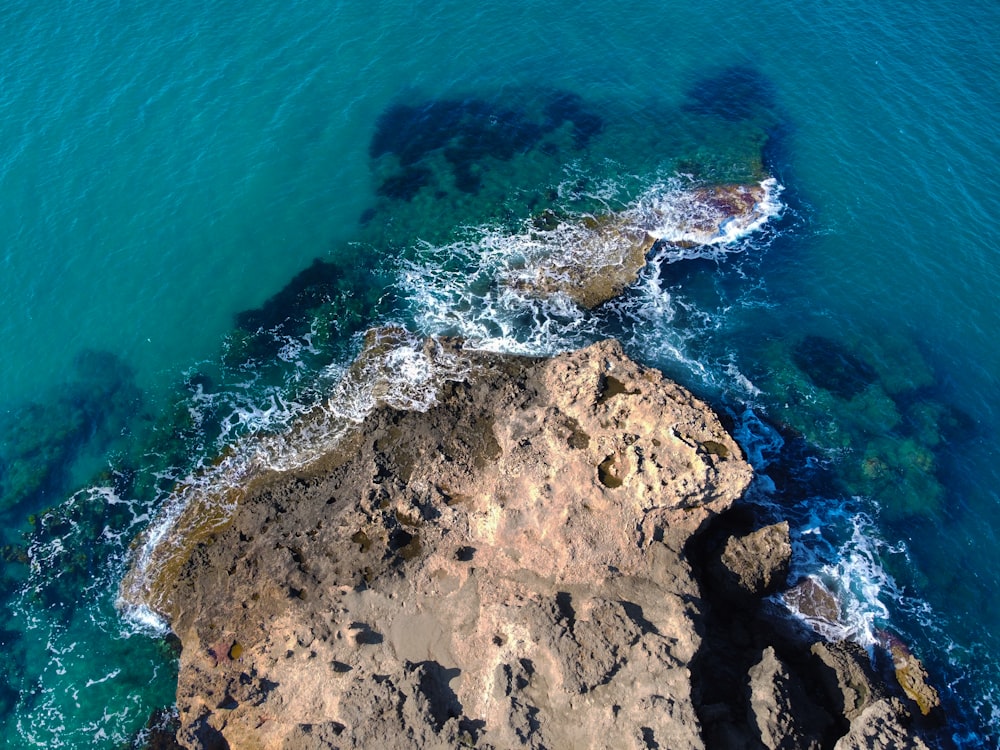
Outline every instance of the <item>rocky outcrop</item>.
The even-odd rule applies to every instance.
[[[891,657],[895,677],[906,696],[916,704],[922,715],[927,716],[940,707],[940,699],[936,689],[929,682],[929,676],[923,665],[909,650],[905,643],[887,633],[884,644]]]
[[[545,360],[465,352],[457,342],[432,342],[424,352],[466,358],[462,376],[444,381],[427,411],[377,407],[331,451],[302,467],[257,478],[240,496],[224,524],[213,521],[179,562],[162,571],[147,591],[182,642],[177,698],[180,745],[191,748],[586,748],[823,747],[865,747],[871,735],[909,737],[907,710],[883,696],[855,657],[810,653],[807,639],[796,645],[761,617],[759,595],[777,587],[788,569],[787,525],[722,535],[720,523],[752,477],[738,447],[708,407],[655,371],[636,365],[611,341]],[[742,586],[738,616],[726,611],[722,593]]]
[[[909,713],[897,698],[886,698],[870,705],[864,711],[851,725],[847,734],[840,738],[836,744],[834,750],[927,750],[927,745],[922,738],[905,728]]]
[[[583,308],[590,309],[619,295],[636,282],[655,244],[661,242],[679,251],[731,242],[762,226],[777,210],[777,182],[771,178],[759,184],[729,184],[671,189],[654,193],[628,210],[583,217],[561,217],[550,210],[535,218],[530,236],[523,244],[524,263],[506,275],[504,282],[518,291],[540,297],[561,293]]]
[[[562,220],[550,213],[536,219],[536,224],[546,230],[534,233],[531,250],[523,266],[509,273],[504,281],[515,290],[537,297],[546,298],[560,292],[582,308],[591,309],[619,295],[636,282],[657,239],[626,213]]]
[[[777,185],[773,178],[758,184],[725,184],[696,187],[679,192],[671,200],[658,203],[653,212],[655,219],[654,235],[675,246],[689,248],[727,242],[746,234],[764,223],[776,209],[772,203]]]
[[[712,562],[709,572],[715,584],[729,599],[750,602],[783,589],[788,575],[791,556],[791,547],[788,522],[783,522],[740,536],[734,535],[727,540],[720,553]]]
[[[773,647],[769,646],[763,650],[760,661],[749,669],[750,685],[750,717],[764,746],[778,750],[819,750],[823,747],[822,736],[828,725],[832,723],[830,715],[813,702],[801,679],[778,658]]]
[[[919,703],[900,688],[889,669],[876,669],[868,652],[856,642],[826,639],[812,626],[814,617],[790,617],[788,610],[759,594],[781,589],[783,598],[818,599],[825,614],[840,619],[833,595],[811,578],[783,590],[791,551],[788,541],[788,526],[784,522],[752,530],[753,516],[745,506],[738,506],[712,523],[707,531],[693,538],[687,551],[699,576],[703,598],[702,645],[692,667],[693,693],[707,748],[867,748],[896,747],[928,748],[923,736],[934,736],[940,747],[951,747],[930,724],[923,722]],[[833,622],[819,616],[815,621],[832,626]]]

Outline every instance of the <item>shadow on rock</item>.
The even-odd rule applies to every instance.
[[[745,505],[719,516],[702,536],[695,538],[687,550],[702,582],[704,598],[708,604],[702,645],[692,664],[692,686],[706,748],[836,748],[843,750],[873,747],[868,740],[876,736],[886,739],[879,747],[927,748],[923,736],[937,736],[934,719],[925,722],[921,715],[931,713],[916,701],[916,692],[895,681],[891,671],[877,674],[864,648],[851,641],[828,641],[766,597],[785,589],[791,553],[787,522],[756,528],[753,509]],[[916,673],[918,666],[910,666],[906,675]]]

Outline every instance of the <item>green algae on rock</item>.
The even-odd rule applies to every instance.
[[[906,644],[897,638],[887,635],[884,644],[891,656],[896,679],[908,698],[916,704],[921,714],[926,716],[940,707],[940,698],[938,692],[929,682],[929,676],[923,665],[910,651]]]

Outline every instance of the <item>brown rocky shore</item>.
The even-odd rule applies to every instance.
[[[179,560],[160,568],[144,588],[181,642],[176,741],[183,747],[288,750],[331,748],[923,748],[922,727],[939,710],[915,663],[907,690],[875,674],[867,651],[850,642],[826,642],[763,596],[784,590],[791,553],[787,524],[759,527],[739,501],[753,475],[739,448],[710,408],[679,386],[628,359],[613,340],[546,360],[464,351],[459,341],[427,341],[423,356],[462,356],[469,365],[460,378],[442,380],[434,403],[423,411],[377,406],[327,454],[299,469],[266,473],[248,486],[226,521],[204,532]]]

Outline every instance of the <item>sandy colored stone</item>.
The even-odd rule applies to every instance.
[[[724,184],[695,188],[684,192],[683,198],[671,205],[671,210],[661,216],[662,225],[660,232],[669,243],[682,247],[695,247],[716,242],[731,228],[736,233],[745,231],[752,225],[765,217],[761,207],[767,192],[763,184]]]
[[[686,390],[628,359],[617,342],[608,341],[546,360],[466,351],[457,341],[439,341],[406,351],[445,362],[435,398],[377,405],[351,430],[288,470],[256,472],[246,485],[225,491],[228,515],[199,527],[196,506],[181,516],[174,533],[198,530],[192,538],[168,539],[170,564],[128,579],[168,621],[182,643],[177,694],[180,745],[200,749],[315,750],[334,748],[705,748],[707,737],[731,736],[749,748],[829,739],[827,711],[802,698],[803,678],[768,646],[746,676],[751,688],[733,703],[704,707],[693,691],[693,670],[705,669],[703,637],[708,607],[701,586],[687,554],[693,540],[732,506],[749,484],[752,471],[714,413]],[[788,528],[777,525],[737,540],[739,568],[769,582],[787,561],[782,544]],[[854,735],[863,739],[889,719],[852,698]],[[331,434],[307,417],[288,434],[300,441]],[[346,376],[368,379],[379,361],[372,349]],[[834,664],[833,703],[852,676]],[[762,653],[748,630],[733,648]],[[772,587],[753,584],[754,596]]]
[[[834,624],[839,623],[841,618],[840,604],[835,595],[820,581],[816,577],[808,576],[786,591],[782,595],[789,605],[806,618]]]
[[[706,406],[661,375],[627,360],[616,342],[607,342],[545,361],[466,352],[472,366],[468,380],[445,383],[435,405],[425,413],[377,408],[347,440],[352,449],[302,470],[271,475],[248,488],[227,525],[197,543],[174,580],[163,580],[165,613],[183,645],[178,691],[182,741],[199,748],[213,732],[239,748],[371,747],[375,736],[398,736],[402,746],[453,747],[473,739],[478,747],[645,747],[648,740],[674,748],[702,747],[687,666],[697,650],[698,587],[680,550],[693,532],[740,497],[752,474],[735,443]]]
[[[928,746],[921,737],[909,730],[910,716],[899,700],[892,698],[884,698],[867,707],[852,723],[848,732],[838,740],[834,750],[928,750]]]
[[[716,581],[735,599],[757,598],[774,592],[785,585],[791,560],[791,547],[788,522],[780,522],[741,536],[733,536],[728,539],[712,568]]]
[[[940,706],[940,698],[938,692],[929,682],[929,676],[923,664],[909,650],[905,644],[898,640],[894,639],[889,642],[889,651],[891,655],[896,679],[908,698],[913,701],[925,717]]]

